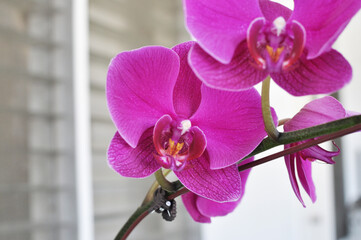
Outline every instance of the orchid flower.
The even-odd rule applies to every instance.
[[[122,176],[138,178],[147,177],[162,167],[173,170],[175,174],[186,188],[201,196],[219,202],[239,200],[241,192],[240,177],[235,163],[251,152],[262,140],[266,135],[262,121],[261,100],[258,92],[254,89],[241,92],[226,92],[206,87],[194,74],[188,65],[187,58],[188,52],[195,42],[188,42],[176,46],[172,49],[156,46],[145,47],[132,51],[120,53],[110,63],[107,79],[106,93],[108,105],[111,117],[117,129],[108,149],[108,159],[110,166]]]
[[[187,194],[182,195],[182,199],[185,207],[193,219],[194,221],[202,223],[211,223],[211,217],[224,216],[234,211],[240,202],[244,194],[245,190],[246,183],[251,169],[246,170],[239,173],[240,177],[241,185],[241,193],[239,199],[235,201],[231,202],[227,202],[221,203],[210,200],[197,195],[191,192],[185,193]],[[238,165],[243,165],[250,162],[254,160],[253,157],[243,161]]]
[[[332,45],[361,6],[361,0],[295,0],[293,11],[280,4],[267,0],[183,0],[186,18],[186,24],[189,31],[198,43],[191,51],[189,58],[190,64],[198,77],[206,84],[215,88],[235,91],[247,89],[260,82],[270,75],[275,82],[289,93],[296,96],[333,92],[339,89],[349,82],[352,76],[352,70],[350,65],[340,53],[332,49]]]
[[[302,186],[313,202],[316,202],[316,192],[312,177],[312,172],[311,165],[315,160],[319,160],[329,164],[334,164],[333,157],[337,156],[340,152],[339,148],[334,144],[338,150],[336,151],[328,151],[317,145],[303,150],[294,154],[286,155],[285,157],[285,161],[292,187],[297,197],[305,208],[305,205],[300,193],[299,186],[296,177],[296,168],[297,172],[298,178]],[[329,122],[354,115],[357,114],[356,113],[345,110],[341,104],[334,98],[330,96],[328,96],[315,100],[307,104],[290,120],[284,124],[284,128],[285,132],[298,130]],[[285,145],[285,149],[292,147],[305,142],[306,141],[300,142]]]

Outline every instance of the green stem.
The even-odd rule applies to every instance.
[[[350,117],[330,122],[312,127],[295,131],[281,133],[277,141],[277,142],[268,137],[268,138],[264,139],[254,151],[239,162],[255,155],[273,148],[277,146],[306,140],[318,137],[325,135],[332,134],[345,129],[350,128],[356,125],[361,123],[361,115],[358,115]]]
[[[270,89],[270,76],[268,76],[262,83],[262,93],[261,97],[262,103],[262,110],[263,120],[265,127],[266,132],[267,132],[269,137],[275,141],[277,141],[279,137],[279,133],[274,123],[271,112],[270,107],[269,95]]]
[[[159,170],[155,172],[155,176],[157,181],[161,187],[165,190],[169,192],[171,192],[175,191],[174,185],[166,179],[164,175],[163,176],[163,172],[162,169],[159,169]]]
[[[260,159],[243,165],[238,167],[238,171],[243,171],[247,169],[252,168],[278,158],[281,157],[298,152],[302,150],[316,145],[321,143],[335,139],[354,132],[359,131],[361,130],[361,123],[346,129],[341,130],[332,134],[326,135],[297,145],[286,149],[280,152],[275,153]]]

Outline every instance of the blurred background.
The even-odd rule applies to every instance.
[[[107,67],[111,58],[120,52],[148,45],[161,45],[169,47],[191,39],[185,29],[181,0],[0,0],[0,239],[19,240],[97,240],[112,239],[133,211],[138,207],[153,179],[130,179],[121,177],[107,166],[106,150],[115,130],[108,113],[105,96],[105,84]],[[334,166],[314,163],[313,174],[319,198],[314,205],[305,197],[307,208],[303,208],[292,191],[284,162],[280,159],[254,169],[251,173],[243,202],[233,213],[226,217],[213,219],[213,224],[203,224],[194,223],[178,199],[178,216],[174,222],[165,222],[156,214],[149,215],[135,230],[128,239],[214,240],[223,238],[244,240],[263,239],[300,239],[352,240],[361,239],[361,134],[357,133],[337,141],[343,152]],[[350,23],[334,46],[350,61],[354,72],[353,81],[336,95],[348,109],[361,112],[361,26],[361,12]],[[292,117],[311,97],[293,98],[273,84],[271,102],[276,109],[280,118]],[[292,8],[293,0],[278,1]]]

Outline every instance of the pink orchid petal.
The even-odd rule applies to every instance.
[[[315,202],[317,198],[316,195],[315,186],[312,177],[312,168],[311,164],[312,164],[310,161],[301,159],[298,155],[296,155],[296,159],[297,169],[298,176],[301,183],[306,192],[310,197],[313,203],[314,202]]]
[[[194,221],[202,223],[209,223],[211,222],[211,218],[203,215],[198,209],[197,204],[197,200],[199,197],[195,194],[191,192],[186,193],[181,196],[184,205],[187,210],[193,219]]]
[[[300,57],[303,55],[305,45],[306,41],[306,34],[305,30],[302,25],[298,22],[296,21],[292,21],[290,25],[290,30],[293,33],[294,37],[292,50],[290,54],[292,56],[283,62],[282,67],[283,71],[287,71],[292,70],[293,67],[294,69],[294,64],[298,62]]]
[[[322,98],[314,100],[303,107],[291,120],[287,121],[284,125],[284,129],[286,132],[293,131],[314,126],[332,121],[346,117],[346,112],[344,108],[341,103],[331,96],[327,96]]]
[[[211,169],[217,169],[229,166],[237,162],[251,152],[263,139],[266,135],[263,124],[261,108],[261,99],[259,93],[254,89],[238,92],[227,92],[209,88],[203,85],[202,88],[202,101],[197,111],[191,119],[192,123],[202,129],[207,138],[207,148],[210,158],[210,163]]]
[[[234,211],[235,208],[237,207],[241,200],[245,191],[245,187],[251,168],[246,170],[239,173],[241,180],[241,196],[237,201],[220,203],[207,199],[200,197],[197,198],[197,207],[200,213],[205,216],[209,217],[224,216]],[[239,166],[241,166],[253,161],[254,159],[253,157],[243,161]]]
[[[335,0],[331,1],[327,0],[321,0],[317,1],[313,0],[294,0],[295,4],[293,13],[289,21],[296,20],[302,24],[306,30],[307,34],[307,39],[306,48],[308,51],[307,59],[315,58],[328,51],[331,50],[332,45],[351,19],[361,7],[361,0]]]
[[[247,44],[250,54],[253,58],[255,60],[254,67],[256,67],[268,75],[268,71],[265,71],[267,66],[266,62],[264,58],[261,54],[259,50],[259,42],[258,42],[260,31],[264,28],[266,23],[266,19],[263,17],[261,18],[257,18],[252,21],[248,29],[247,34]]]
[[[219,61],[225,64],[229,63],[238,44],[245,39],[247,30],[249,25],[252,20],[258,17],[263,17],[257,0],[243,0],[242,2],[238,1],[226,0],[221,1],[217,0],[183,0],[187,28],[192,35],[198,42],[206,52]]]
[[[262,12],[264,17],[270,22],[272,22],[277,18],[280,16],[282,16],[287,22],[287,19],[291,16],[292,12],[293,11],[289,9],[281,4],[267,0],[259,0],[260,6]]]
[[[346,117],[357,116],[355,115],[360,115],[360,113],[358,112],[347,110],[346,111]]]
[[[206,136],[205,135],[201,129],[197,127],[193,127],[192,126],[191,131],[193,135],[193,140],[190,146],[189,147],[189,151],[188,160],[190,160],[201,157],[206,148],[207,144]]]
[[[117,131],[111,142],[108,151],[108,162],[111,168],[112,168],[121,175],[126,177],[143,178],[149,176],[160,168],[159,164],[154,160],[153,154],[155,151],[152,139],[153,131],[152,127],[144,132],[140,139],[137,147],[133,148],[127,144]]]
[[[350,65],[347,61],[341,54],[334,50],[332,50],[312,60],[307,60],[304,54],[294,65],[294,69],[290,69],[281,73],[272,73],[271,76],[275,82],[289,93],[295,96],[302,96],[312,94],[332,93],[340,89],[352,79],[352,70]]]
[[[180,57],[180,72],[176,83],[174,89],[173,96],[173,100],[174,108],[178,116],[182,116],[185,118],[189,118],[197,109],[201,101],[201,94],[200,90],[202,82],[198,79],[188,64],[188,53],[190,49],[196,42],[187,42],[178,45],[172,48]]]
[[[167,115],[162,116],[156,123],[153,132],[153,141],[155,148],[156,152],[160,155],[163,155],[163,148],[161,144],[162,144],[162,134],[163,130],[169,126],[171,125],[172,119],[169,115],[165,114]]]
[[[234,201],[240,197],[241,191],[240,178],[236,164],[229,167],[217,170],[210,170],[209,164],[207,150],[201,157],[196,159],[190,160],[185,168],[181,171],[174,172],[178,178],[186,188],[198,195],[218,202],[223,202]]]
[[[296,196],[304,207],[306,207],[306,206],[301,196],[295,173],[295,154],[285,155],[285,162],[289,176],[292,188]],[[283,147],[287,150],[290,146],[291,145],[287,144]]]
[[[234,211],[235,208],[237,207],[241,200],[241,198],[236,201],[230,202],[225,202],[221,203],[210,200],[205,198],[199,197],[198,197],[196,201],[196,204],[198,209],[201,214],[207,217],[225,216],[226,215]]]
[[[173,114],[172,94],[179,70],[179,56],[173,51],[163,47],[155,46],[150,47],[145,47],[137,50],[120,53],[111,61],[108,72],[106,91],[109,110],[113,121],[117,128],[119,133],[130,146],[136,147],[140,137],[146,129],[153,126],[160,117],[166,113]]]
[[[200,46],[196,44],[191,50],[189,54],[189,62],[196,75],[207,85],[214,88],[226,90],[243,90],[251,87],[265,79],[268,74],[267,72],[256,68],[256,64],[249,52],[246,41],[243,41],[237,48],[231,62],[228,64],[222,64],[202,50]]]
[[[313,160],[317,159],[329,164],[333,164],[335,163],[332,158],[339,155],[340,151],[340,150],[336,144],[334,142],[334,146],[336,146],[338,150],[336,151],[328,151],[324,149],[317,145],[306,149],[302,150],[302,154],[303,158],[307,158],[308,159]]]

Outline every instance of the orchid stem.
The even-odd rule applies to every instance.
[[[281,133],[277,141],[272,140],[270,137],[264,139],[254,151],[250,154],[242,159],[240,162],[246,159],[255,155],[273,148],[280,145],[293,143],[310,139],[330,134],[333,134],[339,131],[350,128],[356,125],[361,123],[361,115],[358,115],[346,118],[345,118],[312,127],[295,131]]]
[[[361,123],[349,128],[341,130],[332,134],[326,135],[318,138],[289,148],[282,151],[265,157],[255,161],[248,163],[238,167],[238,171],[243,171],[250,168],[260,165],[283,156],[295,153],[307,148],[314,146],[321,143],[335,139],[354,132],[359,131],[361,130]]]
[[[153,203],[153,201],[151,201],[144,205],[143,205],[136,209],[136,210],[127,221],[120,230],[114,240],[123,240],[127,239],[127,238],[132,231],[138,224],[141,220],[145,218],[149,213],[149,209],[150,209]]]
[[[141,206],[145,205],[153,200],[154,193],[157,188],[159,187],[159,184],[156,180],[149,189],[141,205]]]
[[[166,179],[163,173],[162,169],[160,169],[155,172],[155,177],[160,186],[165,190],[169,192],[174,192],[175,190],[174,185]]]
[[[251,154],[244,158],[245,159],[270,149],[278,145],[291,143],[311,139],[310,141],[295,146],[282,151],[243,165],[238,168],[239,171],[243,171],[250,168],[257,166],[284,156],[290,154],[295,153],[309,147],[361,130],[361,115],[360,115],[338,120],[313,127],[292,132],[280,133],[279,141],[276,142],[270,138],[264,139],[261,143]],[[132,215],[124,225],[114,240],[125,240],[140,221],[144,219],[149,214],[153,204],[153,197],[146,197],[142,204]],[[182,185],[179,181],[172,183],[165,179],[165,177],[169,172],[165,171],[164,175],[161,169],[155,173],[156,177],[158,174],[157,180],[162,182],[162,180],[158,180],[159,177],[166,181],[170,186],[171,193],[168,197],[168,199],[173,199],[190,191]],[[152,192],[157,184],[155,182],[148,192]],[[163,187],[162,184],[159,183]]]
[[[262,83],[262,93],[261,97],[262,103],[262,110],[263,120],[265,127],[265,129],[269,137],[275,141],[277,141],[279,137],[280,134],[277,129],[274,123],[271,112],[270,107],[269,95],[270,89],[270,76],[268,76]]]

